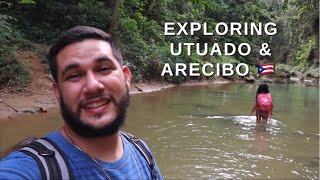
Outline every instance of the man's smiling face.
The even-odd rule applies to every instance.
[[[91,39],[87,39],[82,41],[70,44],[63,48],[57,55],[57,71],[58,83],[54,83],[54,90],[56,94],[60,99],[62,115],[68,125],[80,135],[85,136],[98,136],[111,134],[115,132],[104,132],[111,126],[115,126],[116,123],[120,126],[124,123],[114,121],[120,121],[119,116],[124,121],[126,109],[129,103],[129,98],[128,89],[130,85],[131,75],[129,68],[125,66],[121,67],[119,63],[113,55],[111,46],[108,42],[101,40]],[[91,132],[82,132],[87,130]],[[116,127],[118,131],[120,127]]]

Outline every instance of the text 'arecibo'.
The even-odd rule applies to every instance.
[[[248,65],[244,63],[241,63],[237,64],[234,68],[234,65],[230,63],[225,63],[219,64],[221,63],[216,63],[215,65],[211,63],[206,63],[202,65],[199,64],[201,63],[191,63],[187,64],[183,63],[176,63],[174,68],[175,72],[175,74],[173,74],[172,70],[169,64],[170,63],[165,63],[165,64],[162,71],[161,76],[169,75],[170,76],[177,76],[181,75],[186,76],[199,76],[202,74],[205,76],[214,76],[212,75],[221,76],[233,76],[235,72],[236,74],[240,76],[244,76],[248,74],[249,73],[249,69]]]

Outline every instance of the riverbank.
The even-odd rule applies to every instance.
[[[10,119],[15,116],[19,114],[27,114],[46,113],[50,108],[59,106],[58,102],[54,96],[52,89],[51,90],[52,82],[47,78],[36,78],[38,79],[31,82],[28,87],[22,88],[12,88],[4,89],[0,91],[0,121]],[[204,85],[214,84],[221,83],[225,83],[246,82],[244,81],[233,81],[221,78],[213,80],[190,80],[181,84],[176,84],[164,82],[152,82],[136,83],[132,83],[130,89],[130,94],[132,95],[144,93],[148,93],[158,91],[177,86]],[[273,78],[262,78],[258,81],[266,83],[280,83],[291,84],[302,83],[306,86],[309,85],[303,82],[283,79],[281,80]],[[38,73],[34,73],[35,75]]]
[[[29,114],[42,113],[46,113],[48,108],[55,107],[59,105],[51,89],[51,85],[45,83],[36,90],[31,84],[29,87],[23,88],[13,89],[9,89],[5,91],[0,94],[0,120],[10,118],[16,115],[25,113]],[[171,84],[151,83],[140,83],[138,84],[132,84],[130,90],[130,94],[134,94],[150,92],[159,90],[175,86]]]
[[[15,89],[11,88],[5,89],[0,93],[0,120],[9,119],[19,114],[24,114],[46,113],[50,108],[55,107],[59,105],[51,89],[51,83],[49,79],[45,78],[38,78],[37,80],[32,82],[28,87]],[[133,95],[143,93],[147,93],[151,92],[158,91],[176,86],[176,84],[155,82],[150,82],[146,83],[132,83],[130,89],[130,94]],[[199,85],[219,83],[227,83],[231,81],[220,79],[219,80],[205,81],[189,81],[185,83],[179,85],[179,86],[188,85]]]

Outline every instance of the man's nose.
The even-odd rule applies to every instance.
[[[84,93],[88,94],[100,92],[104,90],[104,86],[100,80],[99,82],[99,80],[94,73],[90,72],[88,72],[86,76],[86,83],[84,89]]]

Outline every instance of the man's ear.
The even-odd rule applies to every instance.
[[[61,96],[60,98],[60,96],[58,84],[55,82],[53,82],[52,89],[55,96],[58,101],[60,101]]]
[[[131,72],[129,68],[130,67],[124,66],[122,68],[125,78],[126,83],[129,89],[130,88],[131,80],[131,76],[132,78]]]

